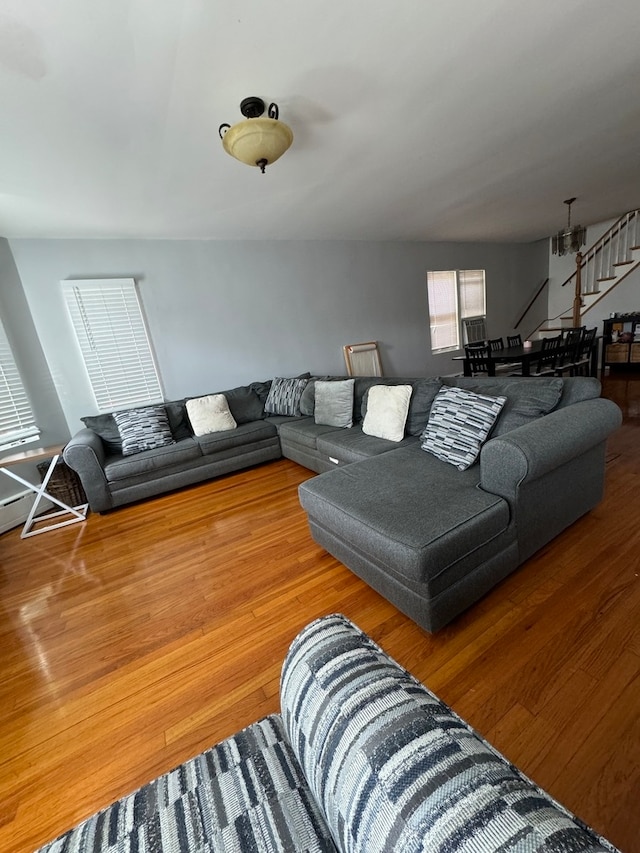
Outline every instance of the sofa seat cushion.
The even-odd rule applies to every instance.
[[[323,424],[316,424],[313,416],[282,423],[279,428],[279,433],[282,439],[287,442],[292,442],[315,450],[317,446],[317,439],[330,433],[334,433],[339,429],[334,426]]]
[[[104,469],[107,481],[113,483],[143,474],[158,472],[162,469],[186,463],[195,459],[201,458],[202,454],[197,442],[194,438],[186,438],[171,444],[145,451],[129,456],[120,455],[107,457]]]
[[[277,436],[277,431],[274,424],[261,420],[239,425],[235,429],[204,435],[196,438],[202,452],[206,456],[259,441]]]
[[[361,426],[355,426],[348,430],[336,430],[318,438],[317,445],[318,451],[327,456],[338,460],[343,464],[360,461],[404,446],[419,443],[419,438],[410,436],[397,442],[368,435],[364,433]]]
[[[412,445],[327,472],[302,484],[299,488],[300,502],[311,518],[374,562],[391,567],[398,576],[426,585],[426,591],[433,597],[454,583],[486,559],[500,552],[515,536],[514,530],[509,528],[510,514],[507,501],[479,488],[479,466],[461,471]]]

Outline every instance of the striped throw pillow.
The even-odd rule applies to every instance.
[[[149,406],[126,411],[115,412],[113,416],[122,440],[122,454],[125,456],[160,447],[174,443],[165,406]]]
[[[292,416],[298,416],[301,414],[300,407],[300,400],[303,392],[309,380],[306,378],[285,378],[277,377],[274,378],[265,403],[265,412],[269,414]]]
[[[506,402],[506,397],[495,397],[478,394],[453,387],[443,387],[435,397],[426,427],[421,436],[421,445],[422,449],[462,470],[469,468],[477,459],[481,449]]]

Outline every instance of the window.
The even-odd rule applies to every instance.
[[[6,449],[20,445],[39,437],[39,431],[34,422],[34,417],[3,326],[0,321],[0,450]]]
[[[135,282],[131,279],[63,281],[63,292],[99,411],[106,412],[129,405],[162,401],[162,391],[137,293]]]
[[[461,347],[461,320],[473,317],[484,317],[486,313],[485,300],[485,270],[450,270],[427,272],[427,287],[431,334],[431,348],[434,353],[457,349]]]

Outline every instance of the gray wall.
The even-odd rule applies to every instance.
[[[68,428],[25,296],[9,245],[5,239],[0,238],[0,315],[19,370],[28,392],[36,421],[40,428],[42,445],[48,446],[65,442],[69,436]],[[3,474],[0,478],[0,498],[11,495],[24,488]],[[34,464],[17,466],[12,469],[17,474],[33,481],[38,477]],[[0,460],[17,451],[9,450],[0,453]]]
[[[507,335],[531,292],[547,276],[547,242],[514,245],[284,241],[280,242],[71,240],[12,240],[10,244],[25,294],[71,433],[80,426],[79,417],[94,412],[62,299],[59,281],[70,278],[131,277],[137,279],[167,399],[218,391],[254,380],[309,371],[321,373],[344,373],[343,344],[378,339],[386,375],[437,375],[456,371],[451,354],[431,355],[426,294],[426,270],[481,267],[486,270],[489,335]]]

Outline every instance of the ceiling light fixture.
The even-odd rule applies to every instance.
[[[552,237],[552,252],[561,256],[565,254],[578,252],[581,246],[585,245],[586,239],[586,229],[580,225],[571,227],[571,205],[576,199],[575,197],[564,201],[568,208],[568,220],[566,229],[562,229]]]
[[[247,97],[240,103],[240,110],[245,119],[232,126],[225,123],[220,125],[219,132],[225,151],[236,159],[250,166],[258,166],[264,174],[266,166],[280,158],[290,146],[293,140],[293,134],[289,126],[278,120],[279,108],[274,102],[268,106],[268,117],[262,117],[266,106],[262,99],[255,97]]]

